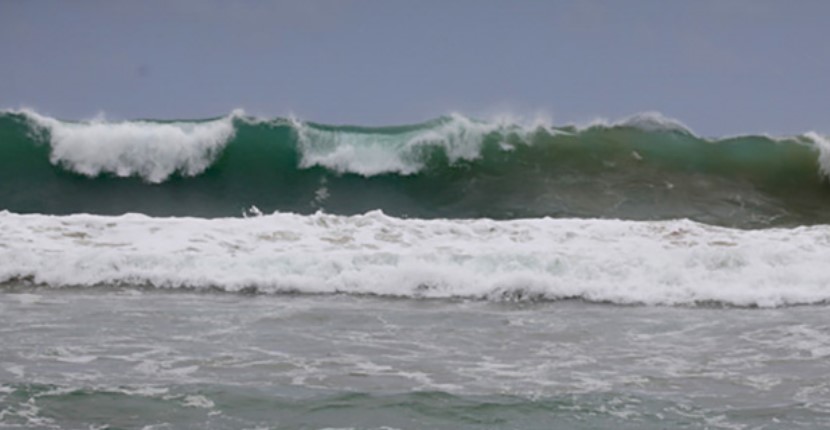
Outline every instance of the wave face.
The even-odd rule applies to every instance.
[[[490,220],[415,220],[390,217],[378,211],[357,216],[277,214],[244,219],[154,218],[134,214],[116,217],[76,215],[62,217],[0,213],[0,282],[26,281],[49,286],[143,286],[269,293],[340,293],[422,298],[463,298],[501,301],[579,299],[610,303],[677,304],[718,303],[739,306],[774,306],[825,303],[830,299],[830,272],[823,269],[830,260],[830,227],[822,226],[781,229],[743,230],[709,226],[686,220],[651,222],[605,220],[547,219],[500,221]]]
[[[711,224],[746,228],[830,223],[830,142],[814,132],[785,139],[754,135],[711,140],[698,137],[681,124],[654,114],[640,115],[618,123],[597,123],[584,127],[517,124],[509,121],[476,121],[457,114],[414,125],[376,128],[325,125],[289,119],[261,120],[236,112],[225,117],[198,121],[64,122],[29,111],[6,111],[0,118],[0,208],[19,213],[66,214],[82,212],[111,215],[135,212],[160,216],[237,217],[244,208],[310,214],[319,210],[348,216],[378,209],[394,216],[428,218],[488,218],[579,217],[649,220],[687,218]]]

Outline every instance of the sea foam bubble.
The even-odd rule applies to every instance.
[[[0,281],[27,281],[52,286],[136,285],[163,288],[209,288],[231,291],[367,294],[419,298],[462,298],[496,300],[552,300],[572,298],[603,302],[676,305],[713,302],[739,306],[772,306],[819,303],[830,300],[830,274],[825,267],[830,258],[830,227],[822,226],[744,231],[710,226],[686,220],[651,222],[582,219],[470,220],[427,220],[394,218],[377,211],[357,216],[276,214],[243,218],[209,219],[187,218],[155,218],[133,214],[114,217],[86,215],[52,216],[0,213]]]

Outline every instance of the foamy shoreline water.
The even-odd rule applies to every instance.
[[[319,213],[308,216],[282,213],[248,218],[203,219],[195,218],[154,218],[135,214],[113,217],[89,215],[53,216],[0,213],[0,281],[24,280],[50,286],[127,285],[273,293],[339,293],[421,298],[465,298],[503,301],[579,298],[590,301],[630,304],[678,305],[714,302],[727,305],[770,307],[830,301],[830,273],[824,269],[830,258],[830,227],[818,226],[789,229],[739,230],[715,227],[686,220],[650,222],[581,219],[475,220],[427,220],[394,218],[377,211],[350,217]]]
[[[822,428],[830,424],[830,346],[825,305],[769,309],[601,305],[576,301],[533,303],[434,300],[430,302],[349,296],[201,294],[179,290],[140,290],[109,285],[93,289],[16,288],[0,290],[0,427],[21,428],[218,428],[490,429],[494,426],[539,430],[552,427],[645,429]]]

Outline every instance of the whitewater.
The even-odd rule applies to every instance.
[[[136,214],[117,217],[78,215],[62,217],[0,213],[0,232],[4,238],[0,253],[0,282],[21,281],[55,287],[116,285],[141,287],[209,289],[233,292],[328,294],[362,294],[416,298],[461,298],[506,301],[581,299],[589,301],[628,304],[775,306],[823,303],[830,299],[830,273],[822,269],[830,256],[830,227],[742,231],[707,226],[690,221],[642,222],[602,220],[552,219],[500,221],[484,220],[425,220],[392,218],[378,211],[358,216],[276,214],[236,219],[152,218]]]
[[[830,223],[830,188],[827,177],[830,144],[825,136],[814,132],[788,137],[749,135],[714,139],[697,136],[682,123],[656,113],[639,114],[616,122],[597,121],[581,126],[554,126],[542,120],[524,121],[506,117],[484,121],[453,114],[418,124],[386,127],[336,126],[285,118],[261,119],[236,111],[224,117],[193,121],[62,121],[28,110],[0,113],[0,182],[0,207],[15,213],[120,215],[133,212],[154,216],[236,217],[253,205],[268,213],[276,212],[309,215],[321,210],[338,215],[359,215],[375,210],[400,218],[449,219],[584,218],[621,219],[645,221],[682,219],[734,228],[790,227]]]
[[[597,121],[581,126],[554,126],[543,120],[522,121],[507,117],[485,122],[454,114],[419,124],[389,127],[330,126],[291,118],[259,119],[237,110],[223,117],[198,121],[61,121],[27,109],[0,113],[0,153],[9,154],[7,184],[0,192],[0,233],[0,281],[55,287],[128,286],[237,292],[374,295],[388,297],[541,301],[569,299],[622,304],[765,306],[825,303],[830,297],[830,275],[822,268],[830,255],[828,163],[828,141],[816,132],[783,139],[753,135],[710,140],[698,137],[685,124],[657,113],[640,114],[618,121]]]
[[[830,329],[826,317],[830,288],[830,139],[815,130],[792,136],[747,135],[703,138],[679,121],[654,112],[574,126],[510,117],[478,119],[455,113],[418,123],[377,127],[323,124],[296,118],[257,118],[237,109],[225,116],[194,120],[60,120],[27,108],[0,112],[0,396],[0,428],[202,428],[406,429],[429,428],[809,429],[830,427]]]

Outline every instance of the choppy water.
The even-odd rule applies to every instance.
[[[317,124],[293,119],[260,119],[235,112],[226,117],[196,121],[65,122],[30,111],[5,111],[0,122],[0,428],[138,429],[294,429],[673,428],[784,429],[830,427],[830,328],[826,316],[830,299],[830,161],[826,136],[815,132],[789,137],[754,136],[702,138],[678,122],[653,113],[580,127],[505,120],[480,121],[455,114],[416,125],[374,128]]]
[[[598,305],[577,301],[537,304],[512,304],[471,301],[377,299],[342,296],[273,296],[104,288],[59,290],[9,286],[0,296],[0,324],[5,345],[0,352],[0,422],[7,426],[50,428],[294,428],[540,428],[822,428],[830,424],[830,325],[826,320],[826,306],[774,309],[688,308]]]

